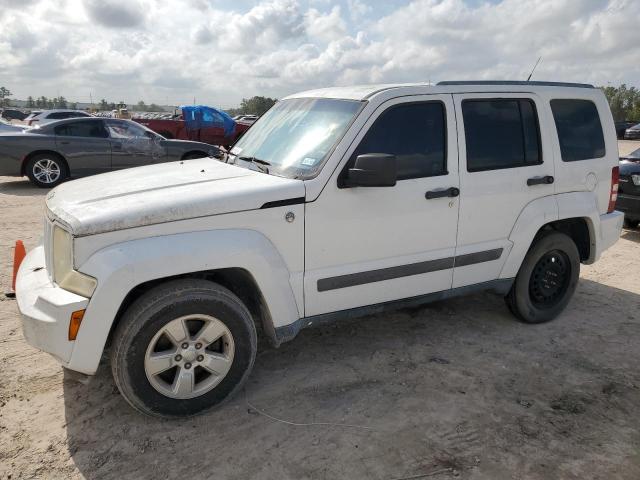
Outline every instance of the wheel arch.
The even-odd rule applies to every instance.
[[[258,284],[252,274],[244,268],[232,267],[176,275],[154,279],[134,286],[125,296],[115,316],[108,335],[106,346],[110,344],[113,335],[125,311],[139,298],[147,292],[160,285],[177,279],[188,278],[203,279],[220,285],[228,289],[233,293],[247,306],[256,326],[256,330],[263,333],[272,345],[278,345],[272,318],[266,301]]]
[[[591,192],[575,192],[539,198],[529,203],[522,211],[515,223],[509,237],[513,245],[500,274],[500,278],[515,278],[525,256],[539,235],[549,230],[554,230],[567,234],[575,243],[580,254],[581,262],[587,264],[593,263],[597,258],[597,236],[599,217],[595,195]]]
[[[188,277],[203,278],[219,283],[229,289],[245,302],[261,330],[276,344],[275,328],[295,322],[302,316],[298,300],[302,286],[299,272],[292,273],[276,248],[262,233],[253,230],[227,229],[183,233],[149,237],[113,244],[92,254],[77,269],[97,279],[98,285],[90,301],[74,347],[69,367],[91,374],[96,370],[113,324],[117,322],[128,305],[150,288],[172,279]]]

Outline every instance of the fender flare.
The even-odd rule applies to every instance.
[[[589,230],[590,242],[590,258],[584,263],[592,263],[598,258],[596,233],[598,231],[600,216],[594,192],[572,192],[543,197],[535,200],[526,205],[520,214],[510,233],[509,240],[514,244],[500,274],[500,278],[514,278],[517,274],[520,267],[536,235],[542,227],[555,221],[574,218],[580,218],[585,219]]]
[[[98,285],[89,303],[72,352],[69,368],[91,374],[96,371],[113,322],[124,299],[133,288],[149,281],[185,274],[228,268],[243,268],[252,275],[263,297],[275,328],[292,323],[300,318],[291,282],[294,277],[274,245],[262,234],[254,230],[229,229],[225,230],[200,231],[139,239],[111,245],[93,254],[78,270],[97,279]]]

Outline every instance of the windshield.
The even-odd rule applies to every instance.
[[[256,161],[269,165],[269,171],[290,177],[308,177],[316,174],[325,159],[337,142],[342,136],[361,107],[362,103],[358,101],[331,99],[300,98],[281,101],[277,103],[255,123],[235,145],[231,153],[242,160]]]

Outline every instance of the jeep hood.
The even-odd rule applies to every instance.
[[[302,181],[274,176],[221,162],[210,158],[166,163],[117,171],[64,183],[50,192],[46,197],[47,215],[63,224],[77,237],[167,222],[262,208],[265,203],[305,197],[305,188]]]

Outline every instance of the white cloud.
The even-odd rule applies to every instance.
[[[279,97],[298,90],[337,84],[479,78],[524,79],[538,56],[544,57],[533,78],[566,81],[640,84],[637,48],[640,43],[640,2],[636,0],[503,0],[497,3],[456,0],[414,0],[381,17],[386,5],[357,0],[343,0],[341,5],[325,0],[265,0],[244,11],[220,8],[221,2],[202,0],[0,0],[0,82],[19,97],[60,94],[75,100],[104,97],[114,100],[182,103],[193,99],[225,107],[237,104],[241,98],[257,94]]]

